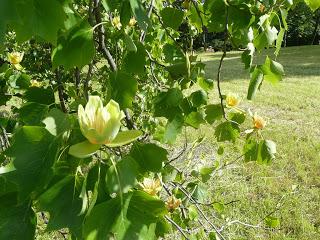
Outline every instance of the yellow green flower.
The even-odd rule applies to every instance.
[[[32,87],[41,87],[43,85],[42,82],[38,82],[37,80],[31,80],[30,82]]]
[[[82,105],[79,105],[78,110],[79,124],[83,135],[87,138],[90,143],[95,144],[106,144],[110,143],[114,140],[118,133],[121,125],[121,121],[124,117],[124,113],[121,111],[118,103],[112,100],[104,107],[101,98],[98,96],[89,96],[89,100],[84,109]]]
[[[129,22],[129,26],[132,27],[134,27],[137,22],[135,18],[133,17],[132,17]]]
[[[166,203],[166,206],[169,211],[172,211],[179,207],[181,203],[181,200],[176,198],[174,197],[176,196],[171,195],[173,196],[170,196]]]
[[[259,116],[255,113],[253,117],[253,124],[255,129],[261,129],[265,127],[266,126],[266,122],[263,118]]]
[[[17,52],[13,52],[8,54],[8,60],[12,66],[16,68],[17,70],[21,70],[23,69],[21,65],[20,64],[23,59],[24,53]]]
[[[162,186],[161,188],[161,184],[160,179],[144,178],[143,182],[141,183],[140,184],[140,185],[145,192],[153,196],[158,194],[159,191],[160,193]]]
[[[237,94],[232,93],[228,93],[230,94],[227,94],[226,98],[226,102],[228,107],[233,107],[237,106],[240,102],[240,100]]]
[[[113,26],[119,30],[121,29],[122,25],[120,19],[121,18],[117,16],[113,18],[112,22]]]

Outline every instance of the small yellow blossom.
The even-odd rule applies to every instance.
[[[135,18],[133,17],[132,17],[129,22],[129,26],[132,27],[134,27],[137,22]]]
[[[37,80],[31,80],[30,83],[31,83],[31,87],[41,87],[43,85],[42,82],[38,82]]]
[[[119,30],[121,29],[122,25],[120,19],[121,18],[117,16],[113,18],[112,22],[113,26]]]
[[[255,113],[253,117],[253,122],[254,128],[259,129],[261,129],[265,127],[266,126],[266,122],[263,118],[259,116]]]
[[[145,192],[151,195],[157,195],[160,190],[161,192],[161,184],[160,179],[144,178],[143,182],[141,183],[140,184],[140,185]]]
[[[24,53],[17,52],[13,52],[8,54],[8,60],[10,63],[11,64],[18,70],[22,70],[23,69],[21,65],[20,64],[23,59]]]
[[[170,196],[166,203],[166,206],[169,211],[172,211],[179,207],[181,203],[181,200],[176,198],[172,195],[173,196]]]
[[[237,106],[240,102],[240,100],[238,96],[238,95],[231,93],[229,93],[226,97],[226,102],[228,107],[233,107]]]

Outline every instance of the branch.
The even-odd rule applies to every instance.
[[[55,71],[56,78],[58,86],[58,92],[60,104],[61,108],[64,113],[67,113],[68,111],[65,104],[64,93],[64,89],[62,84],[61,79],[60,73],[58,67]]]
[[[151,13],[152,13],[155,1],[156,0],[151,0],[151,2],[148,10],[148,14],[147,15],[149,19],[151,15]],[[140,42],[141,42],[143,43],[145,39],[146,33],[147,32],[143,31],[142,32],[140,36]]]
[[[185,239],[189,240],[188,236],[185,234],[185,231],[187,230],[185,230],[181,227],[174,221],[168,217],[166,216],[164,216],[165,219],[173,225],[175,226],[178,231],[182,234]]]
[[[220,232],[218,228],[212,223],[211,222],[203,212],[199,206],[199,205],[195,199],[178,183],[176,183],[172,182],[172,183],[174,186],[179,188],[191,202],[195,205],[197,209],[200,214],[206,221],[214,230],[219,236],[222,240],[226,240]]]
[[[79,95],[79,87],[81,79],[80,78],[80,71],[78,67],[76,67],[74,72],[75,80],[75,86],[77,95]]]
[[[98,31],[96,31],[98,36],[99,49],[107,60],[112,70],[113,71],[117,71],[117,66],[111,54],[107,48],[105,44],[105,29],[103,25],[101,23],[102,21],[100,9],[100,1],[98,0],[93,0],[94,2],[94,12],[96,23],[97,26],[99,23],[99,26],[97,27]]]
[[[128,129],[133,129],[137,130],[137,126],[135,124],[132,120],[128,110],[127,107],[124,111],[125,114],[125,118]]]
[[[85,80],[83,85],[85,98],[88,100],[88,90],[89,82],[91,78],[93,68],[93,64],[91,63],[90,62],[88,69],[87,76]]]
[[[226,56],[227,47],[228,31],[228,21],[229,15],[228,6],[226,9],[225,30],[224,31],[224,46],[223,53],[220,60],[217,76],[217,84],[220,101],[221,106],[223,114],[223,117],[227,120],[228,120],[226,116],[226,115],[223,102],[223,95],[222,93],[220,84],[221,80],[221,73],[223,61]]]

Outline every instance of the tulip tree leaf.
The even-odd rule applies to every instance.
[[[138,139],[142,134],[142,132],[138,130],[131,130],[127,131],[119,132],[115,139],[110,143],[106,144],[105,145],[109,147],[117,147],[125,145],[130,143]]]
[[[37,103],[33,102],[29,102],[22,106],[19,110],[19,116],[22,121],[27,125],[38,125],[40,124],[42,119],[44,118],[47,113],[49,109],[49,106],[47,105]]]
[[[178,28],[181,24],[184,17],[184,12],[181,10],[175,8],[167,7],[161,11],[161,16],[165,27],[169,27],[175,30],[179,29]]]
[[[320,8],[320,1],[318,0],[305,0],[305,2],[312,10],[313,11],[318,10],[316,9]]]
[[[262,83],[263,79],[263,72],[261,71],[259,67],[255,67],[252,73],[251,74],[251,79],[249,85],[247,96],[248,101],[249,100],[252,100],[256,93]]]
[[[39,197],[38,202],[39,210],[46,211],[50,212],[50,217],[49,222],[47,228],[48,231],[56,230],[67,227],[71,230],[72,233],[79,235],[81,231],[81,226],[84,216],[85,215],[80,215],[82,204],[82,200],[79,198],[80,192],[75,185],[75,181],[76,181],[74,176],[67,176],[52,186],[47,190]]]
[[[94,153],[100,149],[101,145],[97,144],[93,144],[86,140],[86,141],[76,144],[71,146],[69,150],[69,154],[75,157],[80,158],[85,158],[89,157],[94,154]]]
[[[111,77],[111,86],[110,90],[111,98],[118,102],[121,108],[131,108],[133,100],[137,90],[137,83],[136,79],[132,76],[126,73],[122,72],[116,72],[111,74],[110,79]]]
[[[35,237],[36,224],[37,220],[36,216],[30,205],[27,203],[16,206],[14,206],[11,202],[12,206],[5,205],[0,197],[0,239],[34,239]],[[8,198],[8,195],[3,197]]]
[[[244,156],[245,161],[256,161],[260,163],[267,164],[271,162],[275,157],[276,151],[276,145],[273,141],[269,140],[258,141],[252,138],[248,138],[243,148]]]
[[[45,128],[36,126],[25,126],[20,128],[14,136],[14,141],[12,146],[7,150],[6,155],[14,158],[13,163],[16,170],[16,175],[14,182],[18,185],[19,191],[19,199],[24,200],[30,193],[41,191],[43,187],[49,180],[52,174],[52,170],[51,168],[55,160],[57,149],[57,144],[53,137]]]
[[[58,30],[64,27],[64,22],[66,15],[60,2],[56,0],[47,1],[39,0],[35,0],[15,1],[9,0],[17,3],[16,7],[18,11],[19,19],[21,21],[15,21],[13,24],[15,32],[16,32],[18,41],[22,42],[27,40],[34,36],[39,37],[53,44],[56,44]]]
[[[147,15],[146,11],[143,6],[142,2],[139,0],[129,0],[130,2],[131,8],[134,15],[137,20],[139,26],[143,31],[147,31],[148,26],[152,25],[151,24],[149,17]]]
[[[132,148],[130,154],[139,164],[142,169],[146,171],[159,172],[162,168],[162,163],[166,161],[167,161],[167,157],[168,153],[164,148],[160,147],[155,144],[149,143],[145,144],[139,143],[135,143]]]
[[[215,121],[221,119],[223,115],[223,113],[222,108],[220,104],[214,104],[216,105],[211,104],[213,105],[208,105],[205,107],[205,111],[206,117],[205,115],[205,120],[210,124],[214,123]]]
[[[120,192],[125,193],[129,191],[137,182],[136,177],[137,177],[139,172],[138,169],[139,167],[135,160],[131,157],[130,156],[126,156],[118,162],[117,162],[115,166],[111,166],[108,170],[106,176],[106,185],[108,189],[109,193],[118,193]]]
[[[93,30],[85,20],[83,23],[73,28],[69,32],[66,37],[63,36],[59,38],[57,47],[53,51],[52,56],[52,60],[53,68],[57,68],[58,66],[63,65],[67,69],[74,67],[82,67],[87,64],[89,64],[95,54],[95,50],[93,38]]]
[[[215,132],[215,137],[216,135],[218,142],[227,141],[235,142],[235,140],[239,137],[240,133],[240,129],[239,128],[236,124],[228,122],[223,122],[217,126]]]

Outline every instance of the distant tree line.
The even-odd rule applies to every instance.
[[[287,22],[288,24],[288,30],[285,35],[283,43],[283,46],[315,45],[320,45],[320,9],[319,9],[313,13],[308,6],[304,2],[300,2],[288,12]],[[194,37],[192,41],[193,49],[209,48],[219,52],[223,47],[223,33],[200,33]],[[188,26],[184,24],[180,28],[181,31],[185,33],[185,34],[182,33],[180,40],[185,43],[186,47],[189,47],[190,38]],[[230,51],[233,47],[231,41],[227,44]]]

